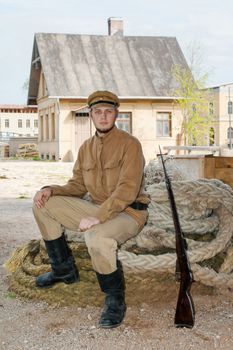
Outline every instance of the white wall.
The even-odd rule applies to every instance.
[[[36,113],[14,113],[0,112],[0,131],[6,133],[15,133],[19,135],[20,136],[37,136],[38,134],[38,127],[35,127],[34,122],[36,120],[38,120],[38,114]],[[18,128],[18,120],[22,118],[22,128]],[[5,120],[9,119],[9,127],[5,127]],[[30,127],[26,127],[26,120],[30,120]]]

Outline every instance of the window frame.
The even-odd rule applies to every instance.
[[[6,119],[5,118],[4,123],[5,128],[10,128],[10,119]]]
[[[132,112],[128,111],[119,111],[118,114],[118,116],[116,120],[116,125],[118,128],[118,129],[128,132],[130,134],[132,134]],[[129,131],[128,131],[124,128],[119,127],[120,123],[127,125],[127,123],[129,127]],[[128,118],[121,117],[121,115],[128,115]]]
[[[171,138],[172,136],[172,112],[170,111],[160,111],[156,112],[156,137],[159,138]],[[168,115],[168,120],[160,119],[158,117],[164,115]],[[164,132],[165,128],[165,123],[168,123],[168,133],[166,133]],[[160,127],[160,128],[162,131],[162,133],[159,132],[159,125],[163,127]]]
[[[30,128],[31,126],[31,120],[30,119],[26,119],[26,128]]]
[[[18,128],[21,128],[19,129],[23,128],[23,119],[18,119]]]
[[[215,102],[211,101],[209,103],[209,115],[214,115],[214,103]]]

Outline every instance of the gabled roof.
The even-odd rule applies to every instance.
[[[217,89],[223,87],[228,87],[233,85],[233,83],[231,82],[229,83],[224,83],[217,85],[208,87],[207,89]]]
[[[86,35],[66,34],[53,34],[40,33],[35,34],[29,87],[28,103],[35,104],[38,92],[39,82],[39,73],[42,66],[49,96],[86,98],[91,93],[96,90],[109,90],[115,93],[120,97],[166,97],[171,96],[172,92],[176,85],[171,73],[172,66],[178,64],[188,69],[187,64],[176,38],[172,37],[115,36]]]

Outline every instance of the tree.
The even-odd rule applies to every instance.
[[[190,57],[189,64],[189,68],[184,68],[178,65],[173,66],[172,70],[172,74],[177,83],[177,88],[174,89],[173,93],[177,98],[176,102],[177,102],[181,110],[182,114],[181,130],[178,143],[183,139],[185,145],[204,145],[209,144],[209,139],[214,136],[210,134],[210,130],[213,125],[213,115],[209,113],[209,91],[205,87],[208,77],[208,73],[202,73],[200,50],[200,46],[193,45],[189,50]]]

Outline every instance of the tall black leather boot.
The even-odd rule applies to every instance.
[[[100,328],[111,328],[119,326],[122,322],[124,318],[126,310],[125,297],[125,284],[123,272],[120,262],[118,260],[117,265],[117,270],[109,274],[101,274],[96,272],[97,277],[101,290],[106,294],[105,299],[105,305],[100,318],[99,323]]]
[[[71,251],[66,241],[64,233],[63,235],[57,239],[49,241],[44,240],[49,257],[50,262],[52,269],[52,271],[41,275],[36,278],[36,286],[43,288],[47,288],[52,287],[55,283],[60,282],[64,282],[67,284],[73,283],[79,281],[79,273],[77,268]]]

